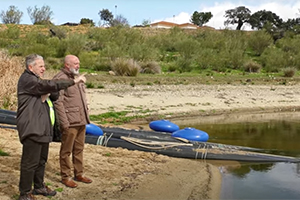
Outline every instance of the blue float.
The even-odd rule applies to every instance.
[[[172,134],[173,137],[177,137],[186,139],[192,141],[197,141],[204,142],[208,141],[209,136],[206,132],[193,128],[188,127],[174,132]]]
[[[149,123],[149,126],[152,130],[162,132],[166,132],[173,133],[173,132],[178,130],[180,129],[179,126],[167,120],[155,120],[157,121],[153,121]]]
[[[87,124],[86,127],[86,134],[90,135],[99,136],[103,135],[103,133],[102,129],[98,126],[94,124]]]

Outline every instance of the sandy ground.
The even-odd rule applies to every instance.
[[[46,170],[45,181],[50,187],[59,191],[53,199],[120,199],[125,200],[134,199],[139,200],[198,199],[219,199],[221,184],[221,173],[218,166],[209,162],[195,160],[172,158],[147,152],[131,151],[120,148],[110,148],[86,144],[85,149],[85,163],[86,175],[94,180],[92,184],[79,184],[77,189],[66,188],[60,181],[58,159],[60,143],[51,143],[49,158]],[[222,86],[212,85],[142,86],[106,85],[104,89],[87,89],[90,110],[91,114],[98,114],[110,111],[130,110],[135,114],[141,114],[143,110],[148,110],[148,114],[159,117],[163,115],[167,118],[180,125],[185,120],[191,120],[200,119],[204,123],[219,121],[240,120],[252,121],[262,119],[265,114],[269,114],[275,117],[282,116],[288,117],[293,113],[297,119],[300,102],[300,93],[297,85],[289,86],[255,86],[251,85],[232,86],[228,85]],[[0,149],[10,154],[8,156],[0,156],[0,199],[16,199],[18,194],[19,171],[21,148],[16,131],[9,129],[0,129]],[[124,125],[122,127],[135,128],[143,126],[144,130],[148,128],[145,121],[141,121]],[[38,199],[48,199],[48,198],[38,196]]]

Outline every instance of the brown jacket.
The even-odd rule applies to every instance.
[[[59,125],[62,130],[71,127],[82,126],[90,123],[88,111],[87,98],[86,100],[85,83],[78,83],[64,90],[61,90],[59,96],[58,100],[54,102],[56,113],[59,120]],[[53,79],[56,80],[65,79],[69,79],[74,80],[73,74],[65,69],[62,69],[59,73],[55,75]]]

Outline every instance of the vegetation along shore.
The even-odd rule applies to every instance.
[[[207,30],[183,30],[176,28],[168,30],[159,30],[148,28],[131,28],[121,27],[103,28],[84,26],[69,27],[61,26],[51,27],[47,25],[22,25],[0,24],[0,79],[1,83],[0,96],[0,109],[16,110],[16,83],[24,68],[24,57],[29,53],[39,53],[46,59],[47,77],[51,78],[62,66],[62,59],[67,53],[77,54],[81,61],[81,72],[87,72],[87,91],[91,118],[94,123],[109,126],[120,126],[128,128],[148,129],[147,123],[155,119],[169,119],[179,124],[183,120],[200,118],[201,121],[237,119],[248,113],[259,114],[298,113],[300,97],[299,86],[300,80],[298,70],[300,59],[299,38],[297,34],[285,34],[282,38],[275,41],[269,33],[263,30],[257,31]],[[80,185],[75,189],[66,188],[59,181],[59,168],[58,161],[59,143],[52,142],[46,172],[46,183],[57,189],[58,193],[55,199],[207,199],[218,199],[221,185],[221,175],[216,165],[193,160],[172,158],[152,153],[133,151],[120,148],[108,148],[86,144],[86,163],[87,175],[95,181],[89,185]],[[21,147],[15,130],[0,128],[0,135],[0,196],[4,199],[16,199],[18,192],[19,167]],[[52,28],[61,35],[54,36],[48,31]],[[37,199],[48,199],[42,196]]]

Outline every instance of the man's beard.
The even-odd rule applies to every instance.
[[[78,75],[79,73],[79,69],[77,70],[74,68],[70,68],[71,73],[74,75]]]

